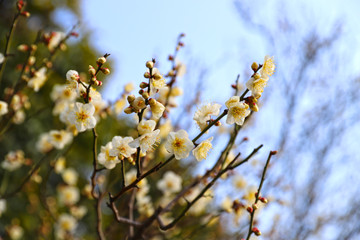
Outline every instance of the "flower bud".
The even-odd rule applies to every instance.
[[[159,80],[163,77],[158,73],[155,73],[153,76],[155,80]]]
[[[220,121],[217,121],[214,125],[218,127],[222,125]]]
[[[97,59],[97,63],[100,64],[104,64],[106,62],[106,58],[105,57],[101,57]]]
[[[254,72],[258,70],[259,66],[256,62],[253,62],[251,66],[251,67]]]
[[[91,76],[93,76],[97,73],[96,72],[95,68],[91,65],[89,65],[89,70],[88,71]]]
[[[169,61],[173,61],[174,59],[175,58],[171,55],[169,55],[168,58]]]
[[[96,76],[92,76],[90,80],[91,85],[92,84],[96,84],[97,79]]]
[[[110,74],[110,72],[109,68],[102,68],[101,70],[105,75]]]
[[[147,61],[146,63],[146,67],[149,68],[149,69],[154,67],[154,65],[153,61]]]
[[[276,155],[277,153],[277,151],[275,150],[273,151],[271,151],[270,154],[272,155]]]
[[[22,14],[21,15],[27,18],[30,17],[30,13],[28,11],[24,11],[20,13]]]
[[[144,82],[141,82],[139,87],[142,89],[146,88],[147,86],[148,88],[148,83]]]
[[[95,82],[97,86],[101,86],[102,85],[102,81],[98,81],[98,80]]]
[[[133,112],[133,108],[130,106],[124,109],[124,113],[129,114],[131,114]]]
[[[145,72],[144,74],[144,78],[150,78],[150,73],[149,72]]]
[[[260,230],[258,228],[254,227],[253,226],[252,231],[256,236],[260,236],[261,234]]]
[[[135,100],[135,96],[133,95],[128,95],[127,98],[128,103],[130,103],[134,101]]]
[[[250,213],[254,212],[253,211],[253,208],[249,206],[248,206],[246,210]]]
[[[23,8],[24,4],[23,0],[19,0],[17,3],[17,8],[19,11]]]
[[[258,208],[257,204],[252,204],[252,206],[253,210],[257,210]]]
[[[256,80],[261,78],[260,74],[259,73],[255,73],[253,76],[254,79]]]
[[[259,199],[261,202],[267,204],[265,203],[269,203],[268,202],[267,198],[261,197]]]
[[[145,92],[144,91],[143,89],[140,89],[138,93],[141,95]]]
[[[25,44],[22,44],[18,46],[17,49],[19,51],[23,52],[27,52],[29,50],[29,46]]]
[[[148,99],[149,97],[149,93],[146,91],[142,93],[142,97],[145,99]]]
[[[150,106],[155,106],[157,101],[155,99],[151,98],[148,100],[148,102]]]
[[[28,65],[31,66],[35,63],[36,59],[35,56],[30,56],[28,60]]]
[[[175,74],[174,70],[170,70],[168,74],[168,76],[172,77],[176,75]]]
[[[31,50],[32,51],[36,51],[37,49],[37,45],[33,44],[30,46]]]

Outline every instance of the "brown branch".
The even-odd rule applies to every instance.
[[[270,151],[265,165],[263,170],[261,179],[256,195],[255,193],[255,198],[254,205],[256,205],[259,200],[262,187],[265,179],[265,175],[272,156],[276,154],[276,151]],[[249,226],[248,233],[246,240],[249,240],[251,235],[253,232],[253,225],[254,217],[256,209],[252,207],[252,210],[250,214],[250,222]]]

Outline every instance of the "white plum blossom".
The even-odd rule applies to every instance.
[[[156,142],[158,134],[159,136],[160,131],[158,128],[157,130],[147,133],[144,134],[137,138],[129,144],[130,146],[135,148],[140,147],[142,153],[146,153]]]
[[[274,58],[267,55],[266,55],[264,59],[264,61],[261,71],[260,69],[261,75],[261,76],[265,77],[266,76],[272,76],[275,71],[275,69]]]
[[[51,32],[49,37],[49,41],[47,45],[48,49],[51,51],[53,51],[60,43],[66,36],[67,35],[63,32]],[[47,35],[49,35],[48,33]]]
[[[215,116],[219,115],[221,106],[220,104],[215,103],[213,104],[209,103],[200,107],[195,113],[193,118],[196,122],[200,128],[202,130],[203,130],[207,127],[208,123],[208,122],[211,118],[211,116]]]
[[[212,147],[211,141],[213,140],[213,137],[210,137],[210,138],[202,142],[192,151],[197,161],[202,161],[200,160],[206,159],[208,153]]]
[[[225,104],[229,110],[228,113],[226,122],[227,124],[231,124],[235,123],[241,126],[243,123],[246,117],[250,114],[250,110],[248,105],[242,102],[238,102],[240,101],[240,97],[238,96],[234,96],[230,98]]]
[[[128,158],[134,153],[136,152],[136,148],[133,148],[129,146],[129,143],[133,141],[134,139],[131,137],[126,137],[122,138],[121,136],[116,136],[112,139],[112,143],[113,147],[110,151],[109,154],[111,156],[116,156],[120,158],[124,158],[122,157]]]
[[[118,158],[118,156],[110,156],[110,151],[113,147],[112,142],[108,142],[105,146],[101,146],[101,151],[98,156],[98,162],[104,166],[108,169],[113,169],[116,165],[116,164],[120,162],[120,161]]]
[[[258,98],[260,98],[265,87],[266,87],[268,79],[268,76],[263,77],[258,74],[255,75],[255,76],[251,78],[246,82],[246,86],[251,92],[253,97]]]
[[[46,81],[47,78],[46,73],[47,70],[44,66],[34,73],[34,75],[29,79],[28,83],[28,87],[32,88],[36,92],[38,92],[41,87],[43,86]]]
[[[58,196],[60,204],[71,205],[75,204],[79,201],[80,197],[79,189],[77,187],[73,186],[63,186],[59,188],[59,191]]]
[[[73,70],[69,70],[66,74],[66,77],[67,81],[71,82],[73,81],[77,82],[80,78],[79,73],[77,71]]]
[[[190,152],[194,147],[194,145],[192,141],[188,138],[188,133],[184,130],[180,130],[176,132],[170,132],[166,142],[165,145],[166,150],[170,153],[174,154],[176,159],[180,160],[180,159],[188,157]]]
[[[15,151],[11,151],[5,156],[5,160],[1,163],[2,168],[3,168],[9,171],[13,171],[19,168],[24,164],[25,160],[24,152],[22,150],[19,150]]]
[[[69,132],[64,130],[51,130],[49,133],[49,143],[52,144],[53,147],[57,149],[63,149],[65,145],[69,144],[72,141],[73,137],[72,133]]]
[[[8,104],[4,101],[0,101],[0,116],[4,115],[8,113]]]
[[[84,104],[77,102],[76,102],[73,110],[70,114],[69,119],[71,123],[75,125],[77,130],[80,132],[86,131],[87,129],[91,129],[95,127],[96,123],[96,120],[94,116],[93,116],[95,112],[95,107],[90,103]]]
[[[158,181],[157,186],[157,188],[163,192],[167,196],[180,191],[182,187],[182,178],[178,175],[175,173],[171,171],[167,171],[164,175],[162,179]]]
[[[39,139],[36,144],[36,148],[39,152],[44,153],[46,153],[53,149],[53,145],[50,142],[50,134],[48,133],[42,133],[39,138]]]
[[[76,91],[75,91],[67,85],[63,85],[56,84],[53,88],[51,93],[50,96],[53,101],[63,101],[72,102],[76,99],[77,95]]]
[[[62,177],[65,183],[70,184],[68,185],[73,185],[73,186],[77,184],[78,178],[78,174],[75,169],[71,168],[68,168],[62,171]]]
[[[141,121],[140,121],[137,127],[139,134],[142,135],[146,133],[150,133],[151,132],[155,129],[156,123],[154,120],[143,120]]]
[[[68,239],[68,233],[72,234],[75,230],[78,224],[76,218],[69,214],[64,213],[59,216],[58,221],[56,225],[56,239]]]

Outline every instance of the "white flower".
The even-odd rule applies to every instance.
[[[66,34],[62,32],[51,32],[49,37],[49,41],[47,46],[50,51],[53,51],[60,43],[66,36]],[[48,33],[47,35],[49,35]]]
[[[9,237],[10,235],[10,239],[15,240],[21,239],[23,237],[24,233],[24,231],[22,227],[18,225],[14,224],[9,227],[7,227],[7,230]]]
[[[210,138],[202,142],[192,151],[193,153],[193,154],[197,160],[198,161],[202,161],[200,160],[206,159],[208,153],[212,147],[211,141],[213,140],[213,137],[210,137]]]
[[[58,174],[62,173],[64,170],[66,166],[66,159],[63,157],[59,157],[56,161],[54,167],[54,171]]]
[[[60,204],[71,205],[75,204],[79,201],[80,197],[79,189],[74,186],[63,186],[59,188],[59,196],[58,194]]]
[[[103,165],[108,169],[113,169],[116,165],[116,164],[120,162],[120,161],[117,156],[110,156],[109,153],[110,151],[113,147],[112,142],[109,142],[105,145],[107,146],[101,146],[101,153],[99,153],[98,158],[98,162]]]
[[[46,153],[53,149],[53,145],[49,142],[50,137],[49,133],[42,133],[39,138],[38,142],[36,144],[36,148],[39,152],[44,153]]]
[[[0,116],[4,115],[8,113],[8,104],[6,102],[2,101],[0,101]]]
[[[57,231],[61,231],[60,232],[61,233],[60,235],[64,234],[65,236],[65,232],[73,232],[77,226],[77,220],[72,216],[68,214],[62,213],[59,217],[57,225]],[[57,234],[59,235],[59,232]]]
[[[132,106],[135,112],[137,112],[146,107],[145,100],[144,98],[139,96],[140,97],[138,97],[133,101],[132,101],[130,105]]]
[[[140,122],[137,127],[139,134],[142,135],[146,133],[150,133],[155,129],[156,123],[154,120],[144,120],[140,121]]]
[[[140,147],[142,153],[146,153],[155,143],[160,132],[160,131],[158,128],[157,130],[147,133],[144,134],[137,138],[129,144],[130,146],[135,148]]]
[[[77,82],[80,78],[79,73],[77,71],[73,70],[69,70],[66,74],[66,77],[67,81],[71,82],[73,81]]]
[[[76,91],[75,91],[67,85],[61,85],[57,84],[56,86],[55,84],[51,93],[50,96],[53,101],[63,101],[72,102],[76,99],[77,95]]]
[[[5,160],[3,161],[1,165],[2,167],[3,168],[9,171],[13,171],[21,167],[25,161],[24,153],[22,150],[19,150],[15,151],[11,151],[5,156]]]
[[[182,182],[182,178],[178,175],[171,171],[167,171],[164,175],[162,179],[158,181],[157,186],[158,189],[162,191],[165,195],[170,195],[173,193],[179,192],[181,189]]]
[[[47,78],[46,73],[47,70],[44,66],[37,71],[35,72],[33,77],[29,79],[28,83],[28,87],[33,88],[36,93],[42,86],[43,86],[46,81]]]
[[[13,116],[12,120],[14,124],[20,124],[24,122],[26,116],[24,111],[23,110],[19,110],[17,111],[16,111],[14,116]]]
[[[152,110],[152,115],[154,119],[158,119],[162,116],[165,109],[164,105],[157,101],[156,100],[154,104],[151,104],[150,102],[151,112]]]
[[[65,145],[69,144],[72,140],[73,139],[73,135],[69,132],[64,130],[51,130],[49,133],[49,142],[57,149],[63,149]]]
[[[260,71],[262,76],[268,76],[266,77],[272,76],[275,70],[274,58],[267,55],[266,55],[264,59],[264,61],[262,69]]]
[[[255,75],[255,76],[251,78],[246,82],[246,86],[251,92],[253,97],[258,98],[260,98],[265,87],[266,87],[268,79],[268,76],[262,77],[264,76]]]
[[[65,183],[66,183],[70,185],[76,185],[76,184],[78,180],[78,173],[72,168],[67,168],[69,169],[65,169],[62,173],[62,177]]]
[[[127,185],[128,185],[135,181],[137,178],[137,171],[134,169],[130,169],[132,170],[127,171],[125,175],[126,186]],[[147,179],[145,178],[143,179],[137,183],[137,186],[139,187],[139,191],[140,190],[146,186],[147,184]]]
[[[136,152],[136,148],[133,148],[129,146],[129,143],[133,141],[133,138],[131,137],[127,137],[123,138],[120,136],[116,136],[112,139],[112,143],[113,147],[110,151],[109,154],[111,156],[116,156],[120,158],[125,157],[125,158],[129,158],[132,154]]]
[[[221,106],[220,104],[213,103],[215,104],[208,103],[208,104],[202,106],[194,113],[193,121],[194,119],[202,131],[203,130],[207,127],[208,123],[208,122],[211,118],[211,115],[215,116],[219,115]]]
[[[0,199],[0,218],[3,212],[4,213],[6,210],[6,200],[4,199]]]
[[[238,96],[232,96],[225,104],[228,109],[230,109],[231,106],[238,103],[239,101],[240,103],[240,97]]]
[[[235,123],[241,126],[244,122],[245,118],[250,114],[250,110],[248,105],[244,103],[236,102],[238,103],[232,103],[229,109],[226,121],[227,124],[231,124]]]
[[[188,138],[188,133],[184,130],[180,130],[176,132],[170,132],[166,143],[165,142],[165,147],[167,151],[174,154],[176,159],[180,159],[188,157],[189,153],[194,147],[194,145],[192,141]]]
[[[96,120],[94,116],[93,115],[95,111],[95,107],[90,103],[84,104],[77,102],[76,102],[73,110],[70,114],[69,119],[71,123],[75,125],[78,131],[81,132],[85,131],[85,130],[94,128],[96,124]]]
[[[85,216],[88,210],[85,206],[72,206],[70,209],[71,214],[75,217],[75,218],[80,219]]]

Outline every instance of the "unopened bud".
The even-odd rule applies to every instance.
[[[30,46],[31,50],[32,51],[36,51],[37,49],[37,45],[33,44]]]
[[[128,95],[127,98],[128,103],[132,103],[135,99],[135,96],[133,95]]]
[[[254,72],[258,70],[259,66],[256,62],[253,62],[251,66],[251,67]]]
[[[271,156],[272,155],[276,155],[277,153],[277,151],[275,149],[274,151],[270,151]]]
[[[141,82],[139,86],[141,89],[147,88],[148,87],[148,83],[144,82]]]
[[[174,58],[171,54],[170,56],[169,54],[168,59],[170,61],[174,60]]]
[[[18,46],[17,49],[19,51],[23,52],[27,52],[29,50],[29,46],[25,44],[22,44]]]
[[[110,72],[109,68],[102,68],[101,70],[105,75],[110,74]]]
[[[261,202],[267,204],[265,203],[269,203],[268,202],[267,198],[261,197],[259,199]]]
[[[80,35],[76,32],[71,32],[70,35],[76,37],[78,37]]]
[[[252,204],[252,206],[253,210],[257,210],[258,208],[257,204]]]
[[[231,87],[236,90],[237,90],[237,85],[236,84],[232,84]]]
[[[222,125],[220,121],[218,121],[213,125],[217,126],[221,126]]]
[[[141,95],[145,92],[144,91],[143,89],[140,89],[138,93]]]
[[[258,228],[254,227],[253,226],[252,231],[256,236],[260,236],[261,234],[260,230]]]
[[[61,43],[59,46],[59,48],[61,51],[65,51],[67,48],[67,47],[65,43]]]
[[[149,72],[145,72],[144,75],[145,78],[150,78],[150,73]]]
[[[157,101],[155,99],[151,98],[148,100],[148,102],[150,106],[155,106]]]
[[[28,60],[28,65],[31,66],[35,63],[36,59],[35,56],[30,56]]]
[[[97,63],[100,64],[104,64],[106,62],[106,58],[105,57],[101,57],[97,59]]]
[[[249,206],[248,206],[246,210],[250,213],[254,212],[253,211],[253,208]]]
[[[148,99],[149,97],[149,93],[145,91],[142,93],[142,97],[145,99]]]
[[[30,13],[28,11],[24,11],[20,13],[22,14],[21,15],[27,18],[30,17]]]
[[[179,42],[178,45],[182,47],[184,46],[184,43],[183,42]]]
[[[124,113],[129,114],[131,114],[133,112],[133,108],[130,106],[124,109]]]
[[[146,67],[149,68],[149,69],[154,67],[154,62],[152,61],[147,61],[146,63]]]
[[[163,77],[158,73],[155,73],[153,76],[155,80],[159,80]]]
[[[19,0],[17,3],[17,8],[19,11],[23,8],[24,4],[23,0]]]
[[[97,79],[96,84],[97,86],[101,86],[102,85],[102,81],[98,81]]]
[[[91,85],[92,84],[96,84],[97,79],[96,76],[92,76],[90,80]]]
[[[91,65],[89,65],[89,71],[88,71],[91,76],[93,76],[97,73],[96,72],[95,68]]]

